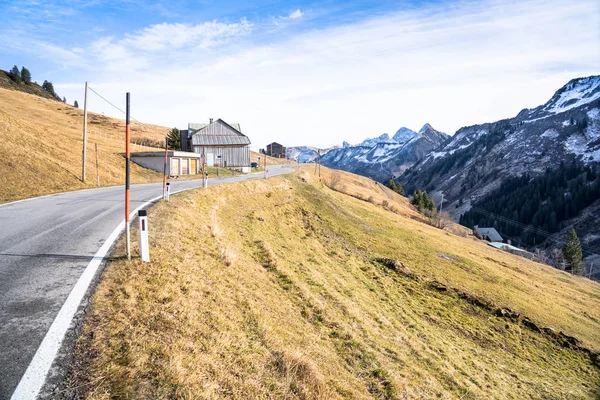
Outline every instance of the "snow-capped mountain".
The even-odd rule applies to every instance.
[[[321,155],[322,156],[331,150],[339,148],[339,146],[336,146],[324,149],[318,149],[317,147],[305,146],[297,146],[293,147],[286,147],[286,157],[300,162],[301,163],[307,163],[314,162],[318,158],[319,150]]]
[[[500,185],[508,176],[520,176],[526,173],[532,176],[545,174],[548,169],[556,169],[563,163],[575,158],[587,164],[600,163],[600,75],[584,78],[573,79],[555,93],[547,103],[532,109],[525,109],[513,118],[459,129],[454,136],[421,160],[401,176],[399,180],[409,192],[417,188],[425,189],[429,192],[443,193],[450,212],[457,216],[468,210],[472,203],[485,196]],[[595,230],[598,225],[590,224]]]
[[[420,131],[416,132],[404,127],[399,129],[392,138],[387,134],[383,134],[375,138],[365,140],[359,144],[354,146],[349,145],[345,142],[342,148],[334,149],[321,156],[321,163],[328,167],[344,170],[363,175],[379,181],[385,181],[400,174],[446,140],[449,136],[434,129],[429,124],[425,124]]]

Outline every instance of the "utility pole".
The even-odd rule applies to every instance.
[[[168,154],[168,138],[169,137],[165,136],[165,154],[164,158],[163,179],[163,199],[166,199],[166,190],[167,174]]]
[[[264,177],[266,180],[267,176],[267,156],[265,153],[264,158]]]
[[[130,245],[130,216],[129,218],[130,210],[130,94],[128,91],[126,94],[126,174],[125,197],[125,211],[126,233],[126,249],[127,259],[130,260],[131,258]]]
[[[318,176],[321,177],[320,168],[320,148],[318,151]]]
[[[84,105],[84,114],[83,133],[83,137],[82,160],[82,182],[86,182],[86,157],[87,135],[87,104],[88,84],[86,80],[85,84]]]
[[[97,143],[95,143],[95,147],[96,163],[96,167],[97,183],[98,188],[100,185],[99,168],[98,152],[98,148]]]

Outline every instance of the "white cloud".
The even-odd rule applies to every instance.
[[[239,23],[233,23],[229,24],[212,21],[194,25],[181,23],[171,24],[166,23],[149,26],[141,31],[126,35],[126,37],[121,44],[143,51],[159,51],[167,49],[179,49],[189,46],[199,48],[206,48],[225,43],[233,38],[247,35],[251,32],[252,26],[246,19],[242,19]]]
[[[294,10],[296,11],[291,12],[288,16],[289,19],[296,19],[300,18],[304,16],[304,12],[303,12],[299,9]]]
[[[534,0],[509,4],[499,1],[480,3],[460,2],[446,9],[432,8],[404,11],[346,25],[264,38],[258,27],[244,20],[236,24],[225,24],[214,21],[196,25],[174,24],[154,25],[120,39],[106,38],[94,43],[97,64],[89,77],[90,83],[111,99],[122,99],[126,91],[132,92],[132,114],[141,121],[183,128],[191,121],[203,121],[212,117],[240,123],[257,147],[274,140],[290,145],[305,144],[328,146],[345,140],[354,142],[405,126],[416,129],[428,121],[437,129],[452,133],[459,127],[514,116],[522,108],[536,106],[546,101],[556,89],[573,77],[597,73],[600,56],[600,5],[594,0],[576,2]],[[70,99],[79,96],[81,89],[55,83],[56,89]],[[110,69],[125,62],[124,57],[133,60],[132,72],[110,73]],[[97,102],[90,105],[91,109],[111,113],[110,106]]]

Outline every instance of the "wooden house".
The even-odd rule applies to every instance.
[[[188,123],[187,137],[188,143],[186,143],[185,148],[189,145],[190,151],[203,155],[206,165],[239,169],[245,172],[250,172],[250,139],[242,133],[239,124],[228,124],[220,118],[213,122],[212,118],[208,124],[200,123]]]

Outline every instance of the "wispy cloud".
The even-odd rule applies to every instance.
[[[225,23],[214,21],[206,22],[194,25],[190,24],[178,23],[173,24],[165,23],[150,26],[132,34],[128,34],[119,44],[143,51],[161,51],[166,49],[177,50],[185,47],[200,48],[207,48],[224,44],[235,38],[248,35],[252,29],[252,24],[245,18],[237,23]]]
[[[256,145],[275,140],[290,144],[330,145],[345,140],[358,142],[365,137],[393,131],[403,125],[416,129],[428,121],[438,129],[452,133],[461,126],[514,116],[521,108],[535,106],[547,100],[558,87],[574,76],[598,73],[600,54],[600,6],[597,1],[528,0],[516,3],[491,0],[483,2],[460,1],[385,13],[351,23],[303,30],[302,23],[312,14],[298,9],[286,12],[284,18],[291,24],[282,24],[272,31],[265,21],[243,19],[233,23],[217,20],[199,23],[161,23],[121,35],[107,36],[97,40],[86,49],[93,62],[86,70],[86,77],[111,98],[121,98],[124,91],[132,91],[136,119],[182,128],[190,121],[219,117],[242,124]],[[54,85],[70,99],[79,95],[66,77]],[[69,50],[63,55],[53,53],[57,59],[80,57],[80,53]]]

